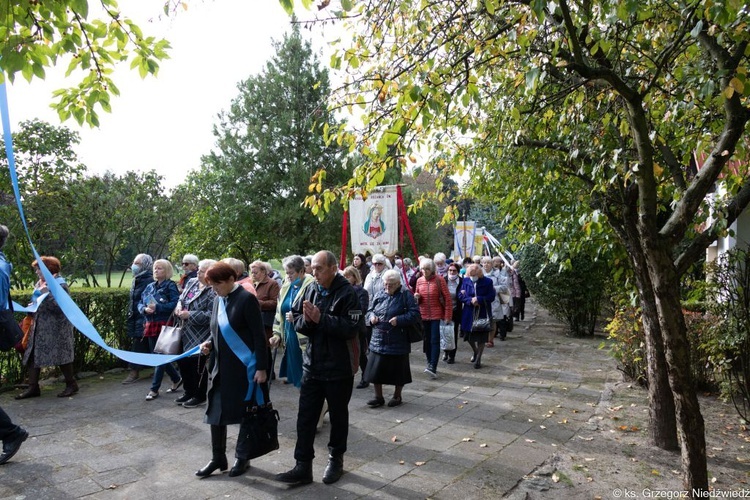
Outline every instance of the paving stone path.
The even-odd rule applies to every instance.
[[[355,389],[350,405],[350,431],[343,479],[327,487],[320,481],[327,457],[328,421],[317,437],[313,484],[294,488],[272,481],[273,476],[292,467],[298,390],[275,380],[270,395],[280,413],[280,450],[256,460],[246,475],[233,479],[224,474],[200,480],[192,474],[210,459],[209,427],[201,422],[205,408],[186,409],[173,403],[174,395],[163,393],[156,401],[144,401],[150,385],[146,379],[125,387],[120,383],[125,373],[115,372],[80,380],[80,394],[64,399],[55,397],[63,384],[44,386],[42,397],[15,402],[12,392],[0,395],[0,405],[19,423],[28,429],[30,437],[13,460],[0,468],[0,498],[59,499],[75,498],[106,499],[320,498],[431,499],[499,499],[577,433],[593,415],[607,383],[620,379],[614,363],[599,346],[601,339],[576,339],[563,336],[563,326],[531,302],[526,320],[518,323],[506,341],[485,350],[482,369],[475,370],[469,362],[470,347],[461,341],[455,365],[439,364],[437,381],[421,373],[426,363],[422,352],[411,353],[413,383],[404,388],[402,407],[371,409],[364,403],[372,397],[372,389]],[[230,426],[228,448],[232,451],[238,426]],[[386,399],[392,393],[385,387]]]

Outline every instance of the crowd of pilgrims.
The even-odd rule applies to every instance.
[[[401,406],[403,386],[412,382],[410,359],[413,344],[406,331],[410,328],[422,331],[421,348],[426,360],[424,375],[436,380],[439,361],[455,364],[461,338],[470,346],[473,369],[481,369],[484,349],[494,347],[495,338],[504,341],[514,322],[523,320],[527,289],[517,270],[518,261],[510,265],[504,256],[474,256],[455,262],[442,253],[418,257],[416,267],[411,259],[397,256],[355,254],[351,265],[339,271],[333,253],[322,251],[312,256],[291,255],[282,260],[282,273],[260,259],[247,266],[240,259],[202,260],[190,253],[182,258],[180,280],[175,280],[172,262],[140,253],[133,259],[127,330],[133,352],[153,354],[164,326],[179,325],[183,353],[196,349],[196,353],[154,368],[146,401],[159,399],[165,373],[171,381],[165,392],[186,409],[207,405],[204,421],[211,425],[212,460],[195,474],[203,478],[226,468],[226,424],[241,423],[250,384],[257,384],[259,398],[269,402],[268,380],[277,379],[301,389],[298,423],[297,466],[276,479],[290,483],[311,483],[312,438],[302,431],[302,425],[321,426],[325,412],[331,413],[331,454],[323,480],[329,485],[343,474],[343,456],[346,446],[347,409],[356,372],[360,374],[356,389],[374,388],[371,408]],[[327,295],[350,286],[356,296],[341,314],[348,320],[341,335],[327,322],[325,335],[339,336],[353,358],[347,388],[330,392],[330,386],[315,396],[313,418],[306,409],[313,362],[305,355],[317,332],[307,329],[298,318],[313,319],[316,327],[323,307],[310,306],[323,300],[328,313],[338,306],[325,302]],[[16,399],[40,397],[39,372],[43,366],[61,366],[67,387],[59,396],[68,398],[79,391],[72,372],[72,329],[51,296],[26,328],[31,338],[21,347],[31,383]],[[254,356],[255,376],[248,375],[239,356],[218,356],[222,349],[238,354],[228,341],[226,327],[234,334],[233,327]],[[46,256],[41,258],[58,281],[66,287],[58,259]],[[146,367],[131,363],[122,385],[137,383]],[[250,462],[239,456],[229,476],[243,474]],[[48,290],[40,272],[32,300],[36,300]],[[453,332],[453,349],[441,349],[441,333]],[[489,331],[474,329],[480,319],[490,320]],[[393,392],[386,403],[383,386],[393,386]],[[221,384],[221,374],[231,377],[232,383]],[[51,331],[66,333],[49,339]],[[342,366],[326,366],[323,370],[336,370]],[[281,358],[276,374],[276,354]]]

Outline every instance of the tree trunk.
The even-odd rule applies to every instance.
[[[679,281],[669,252],[651,246],[651,251],[647,253],[649,272],[653,284],[659,321],[664,342],[670,385],[674,399],[677,421],[678,434],[681,442],[681,451],[684,488],[692,498],[694,491],[699,499],[701,492],[708,492],[708,481],[704,422],[700,410],[690,368],[690,354],[684,318],[681,307]],[[644,248],[649,244],[644,241]]]
[[[679,443],[677,437],[677,425],[674,400],[669,383],[668,369],[656,303],[645,257],[639,243],[640,239],[634,214],[626,208],[622,226],[618,230],[622,230],[623,239],[626,244],[637,287],[639,291],[646,349],[649,403],[649,437],[652,445],[666,450],[675,451],[679,449]]]

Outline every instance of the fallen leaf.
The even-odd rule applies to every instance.
[[[469,442],[473,441],[473,439],[469,437],[467,437],[462,439],[463,442]]]
[[[723,451],[723,448],[713,447],[712,446],[712,450],[717,451]]]
[[[671,472],[675,475],[681,475],[681,472],[676,470],[671,470]]]
[[[715,483],[717,482],[717,478],[716,477],[712,477],[711,479],[711,483]]]
[[[562,408],[562,405],[556,405],[556,408]],[[553,413],[555,412],[550,411]]]
[[[530,439],[525,439],[526,442],[530,443],[534,443],[537,441]]]
[[[461,409],[465,406],[463,405],[457,405],[458,410],[459,409]]]
[[[567,424],[568,422],[567,418],[562,420],[557,423],[563,424]]]
[[[620,406],[612,407],[608,408],[609,411],[613,411],[612,412],[621,410],[623,407],[622,405],[618,405]]]
[[[574,409],[573,411],[572,409],[572,413],[576,414],[580,412],[579,411]]]
[[[591,477],[586,477],[587,482],[593,482],[593,478]]]
[[[399,419],[397,419],[396,422],[398,423],[402,423],[403,421]]]
[[[481,445],[480,443],[480,448],[486,448],[488,445],[486,443],[482,443]]]
[[[544,430],[545,428],[546,430],[546,426],[542,425],[539,426],[539,427]]]
[[[554,483],[558,483],[560,480],[560,476],[559,476],[556,471],[555,473],[553,473],[551,478]]]
[[[398,440],[397,436],[394,435],[391,439],[392,442],[398,442]]]
[[[652,469],[651,472],[652,475],[659,476],[661,475],[658,470],[654,469]]]
[[[593,458],[584,458],[584,461],[589,462],[595,461],[597,459]]]
[[[636,432],[640,430],[639,428],[635,426],[631,426],[630,429],[632,432]]]
[[[462,404],[466,405],[467,403],[468,405],[468,401],[462,401]]]
[[[532,419],[528,419],[528,422],[533,423],[533,420]]]
[[[589,438],[583,437],[579,435],[578,438],[585,441],[592,441],[593,439],[593,437],[587,437]]]
[[[116,484],[112,484],[108,486],[108,489],[116,489],[117,487],[117,485]]]
[[[470,389],[472,387],[470,386],[464,386],[462,389],[462,391],[465,391]]]
[[[405,463],[405,461],[404,460],[400,460],[399,463],[400,465],[404,465]]]
[[[417,461],[419,462],[415,462],[416,467],[417,466],[421,466],[425,464],[427,462],[423,461]]]

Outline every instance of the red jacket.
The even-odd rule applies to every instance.
[[[434,274],[429,280],[422,276],[417,279],[415,294],[419,294],[418,302],[421,316],[423,321],[444,319],[446,321],[451,321],[452,317],[452,302],[449,290],[445,281],[441,276]]]

